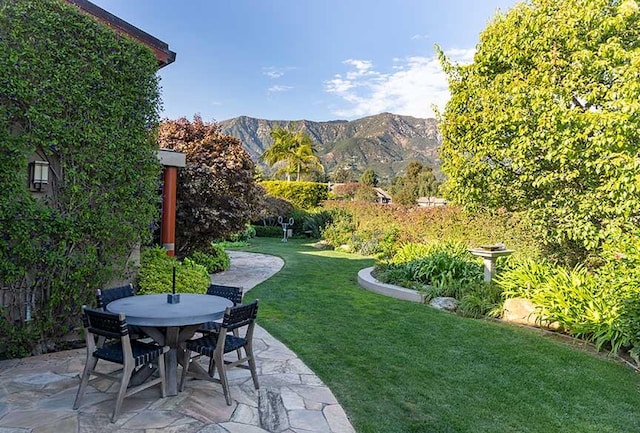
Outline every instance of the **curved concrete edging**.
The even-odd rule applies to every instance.
[[[363,269],[358,272],[358,281],[359,285],[367,290],[386,296],[418,303],[425,303],[425,296],[416,290],[401,287],[389,284],[383,283],[375,279],[371,274],[374,268],[375,267],[369,267]]]

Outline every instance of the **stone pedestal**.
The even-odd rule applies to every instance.
[[[467,250],[472,254],[483,258],[484,268],[484,281],[489,284],[495,275],[495,262],[498,257],[507,256],[514,252],[514,250],[501,249],[499,250],[487,250],[480,248]]]

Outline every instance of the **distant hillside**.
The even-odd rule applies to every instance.
[[[243,116],[219,122],[224,133],[234,136],[240,139],[252,158],[269,172],[265,165],[259,162],[259,156],[273,143],[269,133],[274,127],[294,124],[312,137],[319,157],[328,175],[338,168],[349,168],[359,174],[368,168],[373,168],[383,182],[387,182],[397,175],[402,174],[408,163],[413,160],[417,160],[433,168],[440,178],[439,161],[436,151],[441,142],[435,119],[423,119],[386,113],[350,121],[340,120],[325,122],[316,122],[304,120],[295,121],[278,121],[259,119]]]

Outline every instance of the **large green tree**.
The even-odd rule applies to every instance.
[[[411,161],[408,165],[405,174],[401,177],[396,178],[390,189],[391,194],[395,203],[406,205],[416,205],[418,198],[434,196],[438,193],[439,183],[436,178],[431,167],[425,166],[418,161]]]
[[[272,145],[261,155],[261,159],[271,166],[279,166],[275,176],[285,174],[288,181],[291,179],[291,175],[295,173],[297,182],[301,180],[301,175],[306,173],[323,172],[324,170],[319,158],[315,155],[315,151],[311,137],[307,134],[301,131],[296,131],[278,126],[272,130],[270,134],[274,141]]]
[[[518,4],[506,14],[498,14],[481,35],[473,63],[469,65],[453,65],[442,55],[443,65],[448,74],[451,95],[440,123],[443,140],[441,150],[442,170],[448,177],[444,190],[448,198],[462,204],[528,212],[544,231],[547,240],[556,245],[578,245],[584,252],[597,248],[605,238],[639,224],[640,210],[640,15],[637,2],[632,0],[534,0]]]

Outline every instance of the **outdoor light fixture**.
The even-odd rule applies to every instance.
[[[45,161],[35,161],[29,164],[30,172],[30,185],[32,190],[41,191],[43,186],[48,184],[49,170],[49,162]]]

